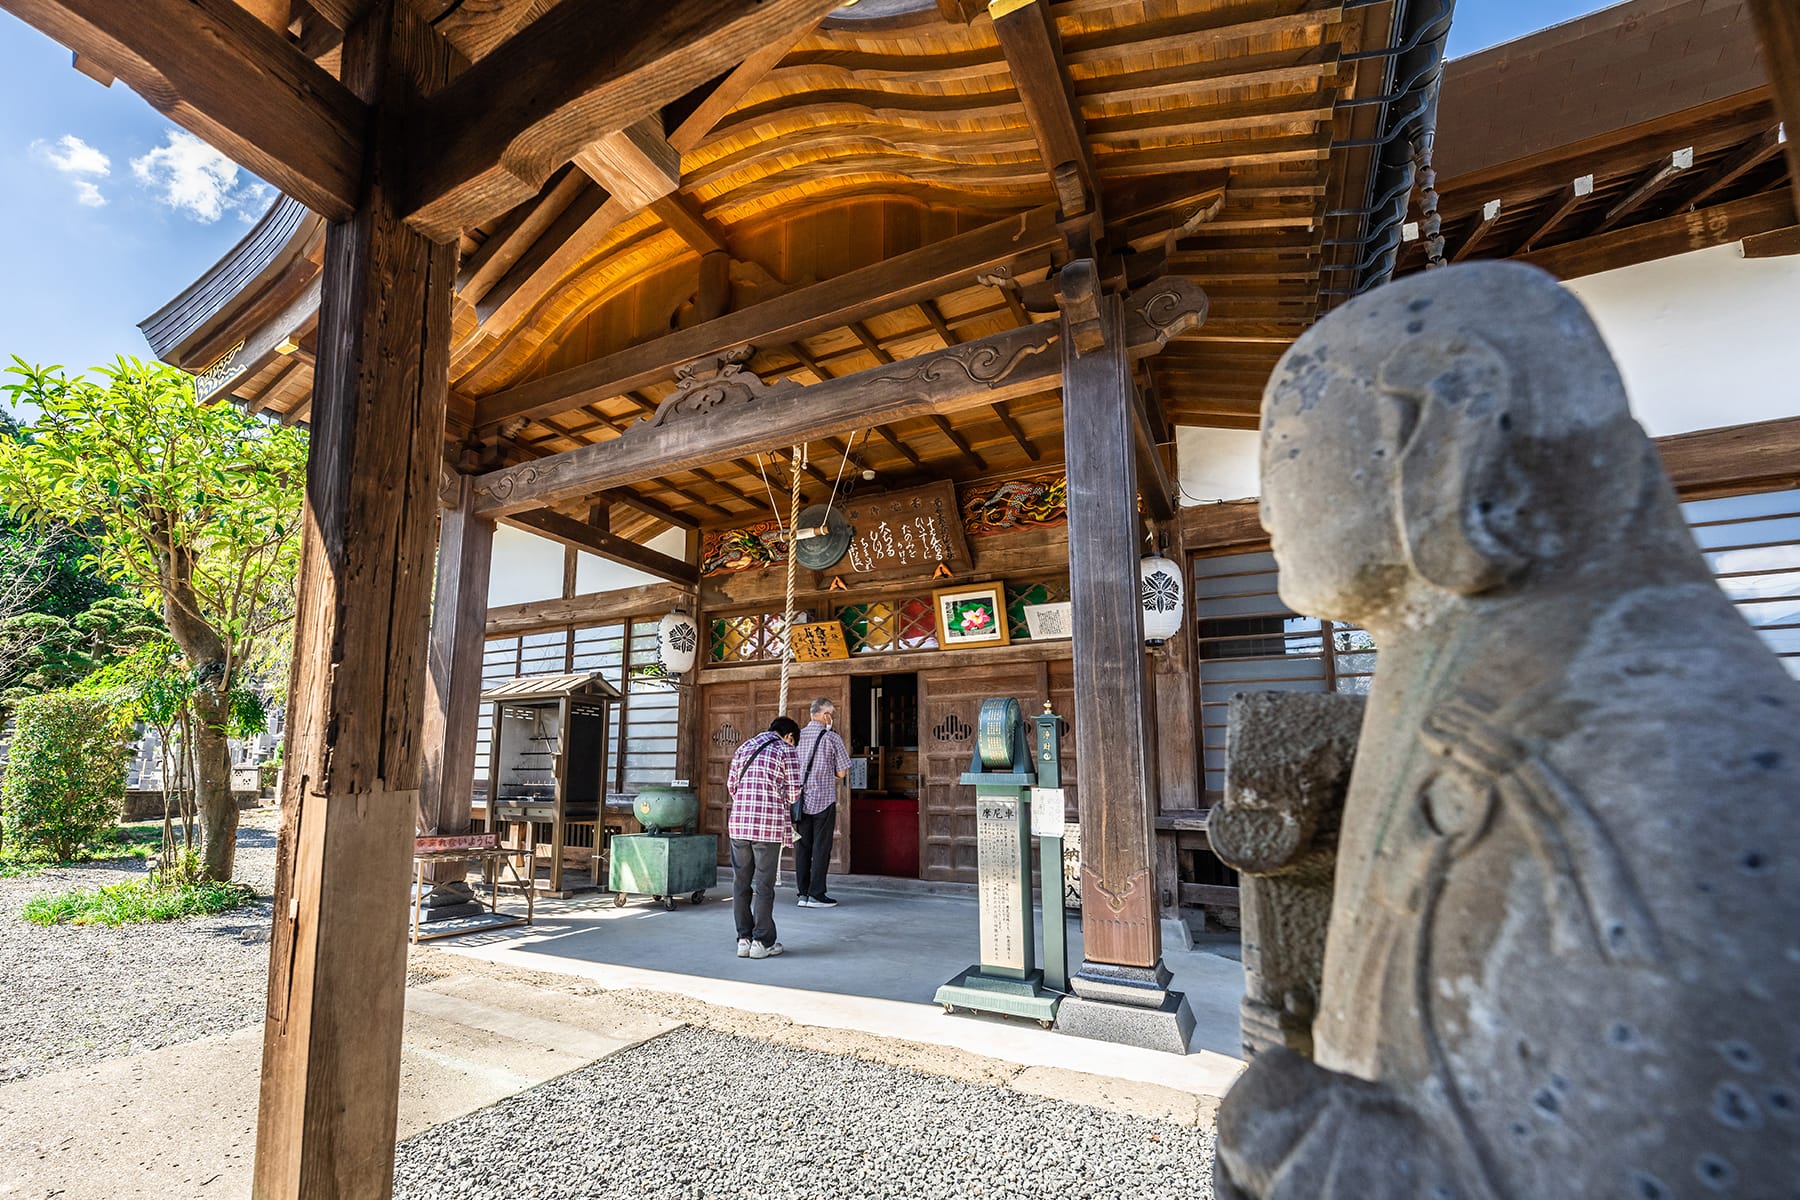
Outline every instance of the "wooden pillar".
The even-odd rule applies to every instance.
[[[430,633],[428,690],[424,714],[418,830],[420,834],[466,834],[470,824],[489,582],[495,524],[474,514],[473,482],[466,476],[457,477],[457,503],[440,514],[436,587]],[[465,877],[464,864],[441,864],[432,881],[441,883]]]
[[[1153,823],[1156,785],[1138,567],[1141,543],[1135,458],[1133,381],[1123,334],[1123,303],[1117,295],[1101,295],[1079,323],[1065,310],[1062,335],[1065,447],[1068,494],[1078,797],[1081,829],[1083,963],[1069,980],[1074,993],[1059,1006],[1057,1028],[1075,1034],[1185,1054],[1194,1023],[1184,996],[1166,989],[1171,976],[1162,961]],[[1078,351],[1081,339],[1095,348]]]
[[[1090,961],[1151,969],[1161,960],[1152,835],[1153,787],[1147,743],[1149,728],[1137,562],[1140,546],[1130,365],[1123,339],[1123,305],[1117,295],[1099,298],[1104,347],[1077,355],[1074,336],[1065,331],[1063,384],[1071,595],[1074,626],[1073,661],[1082,860],[1084,952]]]
[[[1800,8],[1791,0],[1750,0],[1749,6],[1763,49],[1764,64],[1774,92],[1776,112],[1785,123],[1788,135],[1785,150],[1789,166],[1790,186],[1794,193],[1796,204],[1800,206]]]
[[[253,1191],[258,1200],[376,1198],[391,1196],[406,958],[408,875],[419,796],[428,627],[447,381],[455,249],[425,239],[401,223],[396,197],[409,110],[438,73],[421,61],[434,42],[397,0],[376,0],[344,39],[342,79],[373,108],[361,203],[353,217],[330,227],[326,243],[299,596]]]

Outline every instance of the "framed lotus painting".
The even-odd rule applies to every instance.
[[[945,649],[1009,644],[1009,634],[1002,584],[994,583],[935,590],[933,594],[939,646]]]

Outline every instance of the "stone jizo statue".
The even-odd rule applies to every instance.
[[[1291,1200],[1790,1197],[1800,1196],[1800,691],[1715,585],[1683,522],[1652,445],[1630,415],[1620,376],[1591,320],[1573,296],[1535,268],[1502,263],[1451,267],[1390,284],[1332,314],[1290,348],[1267,389],[1262,423],[1263,517],[1279,564],[1281,598],[1297,611],[1366,626],[1380,652],[1345,802],[1311,1059],[1279,1045],[1258,1054],[1220,1111],[1217,1195]]]

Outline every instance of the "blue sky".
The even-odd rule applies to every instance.
[[[266,185],[213,154],[120,84],[106,88],[72,70],[68,50],[0,11],[0,179],[0,228],[5,230],[6,287],[0,288],[0,364],[15,354],[29,361],[85,368],[123,354],[150,356],[137,325],[236,243],[273,197]],[[1450,48],[1453,57],[1607,6],[1599,0],[1459,0]]]

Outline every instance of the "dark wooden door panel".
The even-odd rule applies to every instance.
[[[1031,664],[920,672],[920,764],[921,878],[974,883],[977,879],[974,792],[959,782],[973,755],[975,725],[981,702],[992,697],[1015,696],[1026,713],[1040,711],[1045,695],[1041,668]]]

